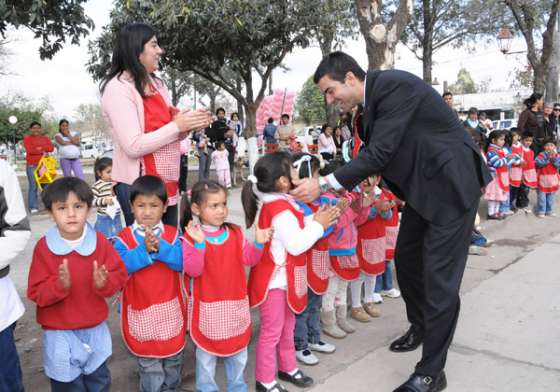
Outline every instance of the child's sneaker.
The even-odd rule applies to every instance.
[[[552,212],[548,213],[546,213],[546,216],[551,217],[555,217],[557,216],[556,213]]]
[[[315,365],[319,363],[319,359],[308,349],[304,349],[306,350],[300,350],[296,351],[296,357],[298,361],[306,365],[311,366]]]
[[[389,290],[382,290],[380,294],[383,296],[385,296],[391,298],[399,298],[401,295],[400,291],[398,289],[394,288],[393,288]]]
[[[364,309],[367,314],[372,317],[379,317],[381,316],[381,312],[379,308],[372,302],[370,303],[365,303],[363,306]]]
[[[541,213],[538,213],[537,216],[537,218],[541,218],[541,219],[545,217],[545,215]]]
[[[383,303],[383,299],[380,293],[374,292],[373,297],[373,301],[376,305],[377,304]]]
[[[365,323],[366,322],[370,322],[371,318],[369,314],[365,311],[363,307],[362,308],[361,306],[357,308],[353,307],[352,306],[350,316],[357,321]]]
[[[308,346],[310,350],[322,353],[332,353],[336,350],[335,346],[326,342],[320,341],[317,343],[309,343]]]

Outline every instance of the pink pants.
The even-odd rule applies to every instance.
[[[256,368],[255,370],[256,380],[263,383],[272,383],[276,378],[276,355],[278,359],[278,370],[285,372],[290,372],[297,369],[294,340],[295,315],[288,306],[286,291],[279,289],[273,289],[268,292],[267,299],[259,306],[260,318],[260,334],[258,338],[256,349]]]
[[[221,169],[216,171],[218,179],[218,183],[226,188],[230,188],[231,186],[231,179],[230,170],[228,169]]]

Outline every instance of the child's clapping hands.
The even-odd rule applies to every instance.
[[[159,239],[153,232],[151,228],[147,227],[145,229],[145,236],[144,240],[146,248],[149,254],[150,253],[157,253],[159,250]]]

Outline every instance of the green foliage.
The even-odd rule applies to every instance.
[[[45,101],[38,104],[28,102],[24,97],[20,96],[15,97],[5,98],[0,102],[0,142],[17,142],[23,139],[23,137],[28,131],[29,126],[32,121],[39,121],[43,126],[45,133],[52,136],[58,128],[53,120],[45,113],[49,109],[48,102]],[[18,121],[14,126],[8,120],[9,116],[15,116]]]
[[[4,37],[9,26],[20,27],[26,27],[34,33],[35,37],[43,40],[38,52],[41,59],[50,59],[60,50],[68,38],[72,44],[79,44],[81,38],[87,36],[94,27],[92,19],[85,15],[82,5],[86,0],[0,0],[0,35]]]
[[[317,124],[322,124],[326,122],[326,118],[324,98],[318,86],[314,83],[312,78],[309,78],[304,84],[300,93],[298,94],[296,102],[296,109],[299,119],[303,121],[306,125]]]
[[[449,90],[454,94],[473,94],[477,92],[476,84],[475,83],[467,69],[461,68],[457,75],[457,79],[455,83],[449,86]]]

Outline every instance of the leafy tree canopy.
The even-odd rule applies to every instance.
[[[296,105],[296,109],[299,119],[303,121],[306,125],[317,124],[323,124],[326,120],[326,115],[324,107],[324,97],[317,85],[314,83],[312,78],[309,78],[304,84],[300,92],[297,97]]]

